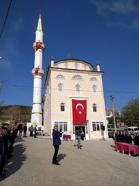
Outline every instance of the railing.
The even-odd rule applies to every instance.
[[[71,135],[65,134],[63,134],[63,140],[67,140],[65,141],[71,140]]]
[[[139,155],[139,146],[133,144],[123,143],[116,142],[115,145],[115,150],[118,152],[124,153],[128,153],[130,156],[132,152],[134,155]]]

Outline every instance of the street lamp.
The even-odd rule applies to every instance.
[[[115,112],[115,106],[114,102],[115,98],[114,96],[110,96],[110,99],[112,103],[113,116],[114,128],[116,133],[117,128],[116,125]]]

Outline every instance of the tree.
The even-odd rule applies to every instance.
[[[112,128],[114,128],[114,120],[113,116],[109,118],[107,118],[108,122],[108,126]],[[121,116],[120,118],[119,112],[115,112],[115,116],[116,126],[117,124],[117,123],[121,121]]]
[[[13,105],[9,106],[1,106],[0,109],[1,107],[0,111],[1,111],[0,117],[0,121],[2,122],[15,120],[17,121],[22,120],[20,121],[25,122],[30,121],[31,114],[31,110],[32,110],[31,106],[24,106]]]
[[[122,112],[122,121],[128,126],[138,126],[139,128],[139,99],[132,99],[132,101],[131,99],[125,107],[123,107]]]

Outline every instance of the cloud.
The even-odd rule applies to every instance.
[[[137,13],[139,9],[139,4],[138,0],[91,0],[91,3],[95,5],[97,10],[98,15],[99,14],[103,14],[107,12],[106,11],[109,13],[124,14],[133,13]]]
[[[6,59],[2,59],[0,62],[0,71],[7,70],[12,68],[11,63],[7,57]]]
[[[95,6],[97,15],[102,16],[107,19],[110,23],[112,25],[114,25],[114,23],[117,27],[119,23],[119,27],[120,26],[136,28],[139,28],[139,1],[137,0],[90,0],[91,4],[92,4]]]

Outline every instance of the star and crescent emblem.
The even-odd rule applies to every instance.
[[[82,110],[84,110],[84,106],[80,103],[79,103],[77,104],[76,105],[76,110],[80,110],[77,112],[81,115],[82,114]]]

